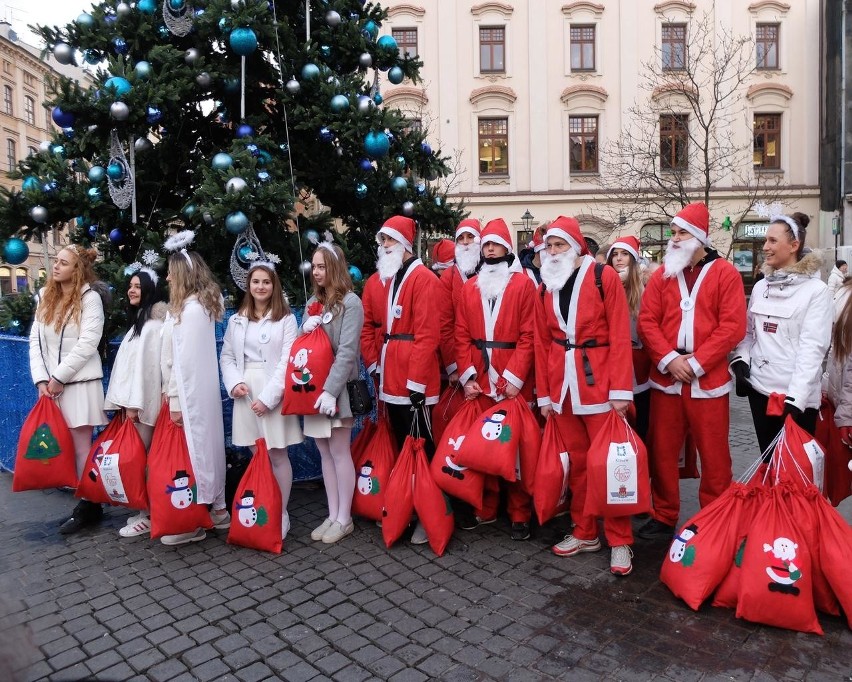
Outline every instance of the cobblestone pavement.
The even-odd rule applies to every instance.
[[[428,548],[404,542],[387,551],[376,526],[359,520],[355,534],[334,546],[312,543],[307,535],[323,516],[324,494],[315,486],[296,489],[289,507],[293,526],[283,554],[277,557],[225,544],[223,535],[174,549],[148,540],[120,541],[116,533],[128,512],[114,509],[100,528],[65,539],[56,529],[73,504],[70,495],[57,491],[11,494],[11,476],[0,476],[0,680],[15,679],[9,671],[30,664],[22,680],[59,680],[291,680],[540,680],[852,680],[852,633],[839,618],[820,617],[826,636],[805,635],[739,621],[731,611],[706,606],[694,614],[657,580],[666,545],[636,542],[634,574],[621,580],[608,573],[608,551],[562,560],[546,550],[565,530],[559,520],[539,530],[530,542],[510,542],[507,521],[472,531],[458,531],[443,558],[436,558]],[[739,400],[733,406],[732,442],[737,475],[757,456],[746,406]],[[696,481],[683,482],[684,518],[695,511]],[[846,519],[852,521],[852,499],[840,507]]]

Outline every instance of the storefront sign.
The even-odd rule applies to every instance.
[[[744,223],[740,225],[741,233],[740,238],[765,238],[769,223]]]

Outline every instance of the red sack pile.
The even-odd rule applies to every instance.
[[[232,520],[227,539],[227,543],[279,554],[282,548],[282,499],[280,489],[274,475],[265,439],[261,438],[256,441],[256,450],[238,486],[234,497],[231,515]]]
[[[196,504],[197,495],[195,479],[183,430],[171,420],[168,404],[164,404],[157,419],[148,458],[148,495],[150,508],[151,530],[152,540],[161,536],[192,532],[199,528],[212,528],[213,524],[207,506]]]
[[[545,425],[540,452],[534,477],[533,492],[533,498],[536,514],[540,524],[544,524],[556,515],[557,511],[568,503],[570,493],[569,482],[570,460],[569,453],[564,445],[554,419],[547,419]]]
[[[650,482],[648,470],[648,455],[644,444],[626,420],[613,410],[609,410],[604,427],[600,429],[590,445],[587,457],[587,492],[583,514],[606,517],[616,517],[644,513],[650,511]]]
[[[835,507],[852,494],[852,472],[848,465],[852,454],[852,450],[841,442],[840,432],[834,421],[834,407],[828,399],[824,396],[820,407],[815,436],[817,440],[825,446],[825,475],[823,487],[823,492]]]
[[[775,447],[776,456],[771,459],[769,476],[776,481],[787,481],[802,488],[812,483],[822,490],[825,468],[825,448],[810,434],[788,417],[785,421],[782,435]]]
[[[60,487],[76,487],[78,483],[74,445],[70,431],[60,410],[53,400],[46,396],[41,396],[38,400],[21,427],[17,449],[12,488],[15,492]]]
[[[431,475],[441,490],[453,497],[463,500],[477,509],[482,507],[485,481],[485,475],[455,462],[452,457],[462,445],[470,428],[482,413],[492,402],[488,399],[481,396],[473,400],[465,400],[443,432],[442,437],[435,440],[436,451],[431,463]]]
[[[356,485],[352,502],[352,514],[376,521],[382,520],[382,511],[385,505],[386,493],[396,458],[395,439],[387,418],[380,415],[379,422],[370,429],[372,434],[368,441],[364,443],[355,459]],[[361,433],[356,440],[360,439]]]
[[[447,386],[440,395],[439,400],[435,405],[432,411],[432,430],[433,442],[437,444],[441,441],[445,428],[450,424],[457,414],[460,409],[468,402],[465,397],[464,392],[460,385],[454,386]]]
[[[391,472],[385,495],[385,505],[382,512],[382,533],[385,544],[389,548],[399,539],[410,523],[414,508],[413,497],[413,483],[415,464],[415,458],[414,453],[415,447],[423,448],[423,440],[408,436],[405,440]]]
[[[147,510],[148,502],[146,476],[147,456],[143,442],[132,422],[126,419],[119,412],[111,421],[107,427],[98,437],[92,447],[76,492],[77,497],[93,502],[124,506],[134,509]]]
[[[367,417],[363,421],[361,429],[351,443],[350,448],[350,452],[353,462],[357,470],[357,464],[376,432],[377,424]],[[381,420],[381,413],[379,416]]]
[[[318,409],[314,407],[327,379],[334,360],[334,355],[329,338],[321,325],[312,331],[297,338],[291,347],[285,375],[285,385],[282,400],[282,415],[307,415],[318,414]],[[322,313],[322,305],[315,301],[305,313],[306,316]]]

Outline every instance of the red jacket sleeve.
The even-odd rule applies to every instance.
[[[718,265],[723,266],[718,282],[718,286],[714,292],[717,321],[709,337],[697,346],[694,352],[694,358],[705,374],[720,363],[727,364],[727,356],[745,336],[746,326],[746,303],[742,279],[738,271],[726,261],[721,261]]]
[[[448,375],[460,369],[456,355],[454,336],[455,319],[456,315],[453,298],[454,267],[450,267],[441,272],[438,302],[441,327],[441,343],[440,350],[442,366]]]
[[[553,351],[553,344],[546,311],[546,305],[551,305],[551,295],[542,283],[536,290],[534,297],[534,318],[535,376],[538,406],[547,406],[551,405],[549,382],[549,353]]]
[[[609,341],[608,365],[610,400],[632,400],[633,375],[632,358],[632,349],[629,308],[623,286],[616,271],[610,267],[604,267],[601,276],[604,295],[604,309],[608,327]]]
[[[655,366],[659,366],[660,361],[675,349],[666,338],[662,331],[663,303],[663,272],[661,267],[650,278],[643,293],[637,325],[637,330],[643,345]]]
[[[371,276],[366,283],[362,296],[362,302],[364,313],[364,323],[362,328],[360,341],[362,358],[369,374],[373,371],[379,359],[378,355],[381,344],[377,342],[382,329],[381,324],[382,320],[381,311],[376,309],[381,291],[381,286],[377,277]]]
[[[432,372],[436,371],[436,357],[440,342],[440,317],[434,314],[434,308],[428,304],[443,292],[440,283],[424,266],[416,266],[422,269],[417,273],[416,300],[411,304],[413,326],[415,339],[411,344],[412,348],[408,363],[406,388],[410,391],[425,393],[430,382]]]
[[[519,320],[518,338],[510,359],[503,373],[504,378],[517,387],[522,388],[525,382],[530,379],[529,375],[532,365],[535,352],[535,315],[529,315],[527,308],[530,302],[536,295],[535,287],[525,273],[511,276],[513,280],[521,281],[523,285],[516,288],[514,304],[517,308],[516,313]]]

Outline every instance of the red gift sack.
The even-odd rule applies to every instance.
[[[516,471],[516,476],[528,494],[533,495],[536,469],[541,450],[542,436],[542,430],[537,419],[525,401],[517,398],[521,426],[518,453],[518,462],[519,466]]]
[[[837,506],[847,497],[852,495],[852,472],[848,466],[852,451],[841,442],[840,432],[834,421],[834,407],[824,395],[820,408],[814,437],[825,446],[825,468],[823,492],[830,501],[832,505]]]
[[[556,515],[560,507],[568,503],[570,494],[569,483],[570,460],[568,451],[564,445],[554,419],[548,419],[545,424],[540,453],[534,478],[533,491],[533,498],[536,514],[540,524],[544,524]]]
[[[818,524],[818,532],[820,537],[819,552],[820,563],[824,574],[846,617],[848,625],[852,629],[852,581],[849,568],[852,564],[852,528],[824,498],[818,496],[814,500]]]
[[[309,415],[318,414],[318,410],[314,406],[323,389],[334,360],[334,355],[329,337],[321,325],[312,331],[297,338],[291,347],[285,374],[285,385],[282,400],[282,415]],[[312,314],[309,310],[306,315]]]
[[[227,539],[227,543],[279,554],[282,548],[282,498],[280,489],[274,475],[265,439],[261,438],[256,441],[256,450],[238,486],[234,497],[231,515],[232,520]]]
[[[524,427],[523,410],[521,406],[526,407],[523,398],[511,398],[499,402],[487,409],[475,420],[457,451],[451,457],[458,466],[464,466],[483,473],[498,476],[510,482],[516,481],[519,467],[519,447],[521,434]]]
[[[810,551],[803,535],[784,502],[785,486],[774,486],[768,492],[749,529],[742,565],[736,613],[738,618],[797,631],[823,634],[814,607]]]
[[[644,444],[624,418],[619,416],[613,409],[607,413],[606,422],[590,444],[587,456],[587,488],[584,514],[605,517],[617,517],[644,513],[650,511],[650,486],[647,451]]]
[[[195,502],[197,498],[196,483],[183,430],[171,420],[168,404],[164,404],[157,419],[148,458],[148,491],[151,525],[151,537],[155,539],[161,536],[188,533],[200,528],[212,528],[213,524],[206,505],[200,505]]]
[[[416,439],[410,435],[405,438],[402,448],[390,475],[385,496],[385,506],[382,513],[382,534],[386,545],[389,549],[399,538],[409,525],[414,510],[413,495],[413,482],[415,463],[415,444],[419,443],[419,447],[423,447],[423,439]]]
[[[364,418],[361,429],[351,443],[350,448],[350,452],[353,462],[357,470],[357,464],[375,433],[377,427],[376,423],[369,419]]]
[[[774,481],[788,481],[802,489],[811,483],[815,484],[821,491],[824,479],[825,461],[825,449],[813,436],[796,424],[789,414],[784,423],[781,437],[775,447],[770,465],[771,470],[770,475]]]
[[[464,392],[460,385],[448,386],[444,389],[439,398],[432,411],[432,430],[433,442],[437,444],[442,438],[445,429],[455,417],[461,408],[468,402],[465,397]]]
[[[372,437],[363,449],[355,462],[356,484],[352,502],[352,514],[376,521],[382,520],[386,497],[386,492],[396,457],[395,439],[387,418],[380,418],[379,423],[374,427]]]
[[[147,456],[144,444],[134,424],[130,421],[117,414],[95,441],[76,492],[76,496],[90,501],[128,507],[134,509],[147,510],[148,504],[146,475],[147,463]]]
[[[437,556],[442,556],[452,536],[454,528],[454,517],[450,500],[433,479],[421,439],[415,444],[414,453],[415,464],[414,474],[413,503],[419,520],[426,532],[430,547]]]
[[[76,487],[78,483],[74,445],[70,431],[59,408],[51,398],[42,395],[38,400],[22,425],[19,435],[13,479],[13,491],[21,491],[53,488],[58,487]]]
[[[738,549],[738,533],[744,501],[749,493],[745,485],[734,482],[726,491],[685,523],[674,538],[661,568],[660,579],[671,591],[691,608],[697,610],[721,583],[729,571]]]

